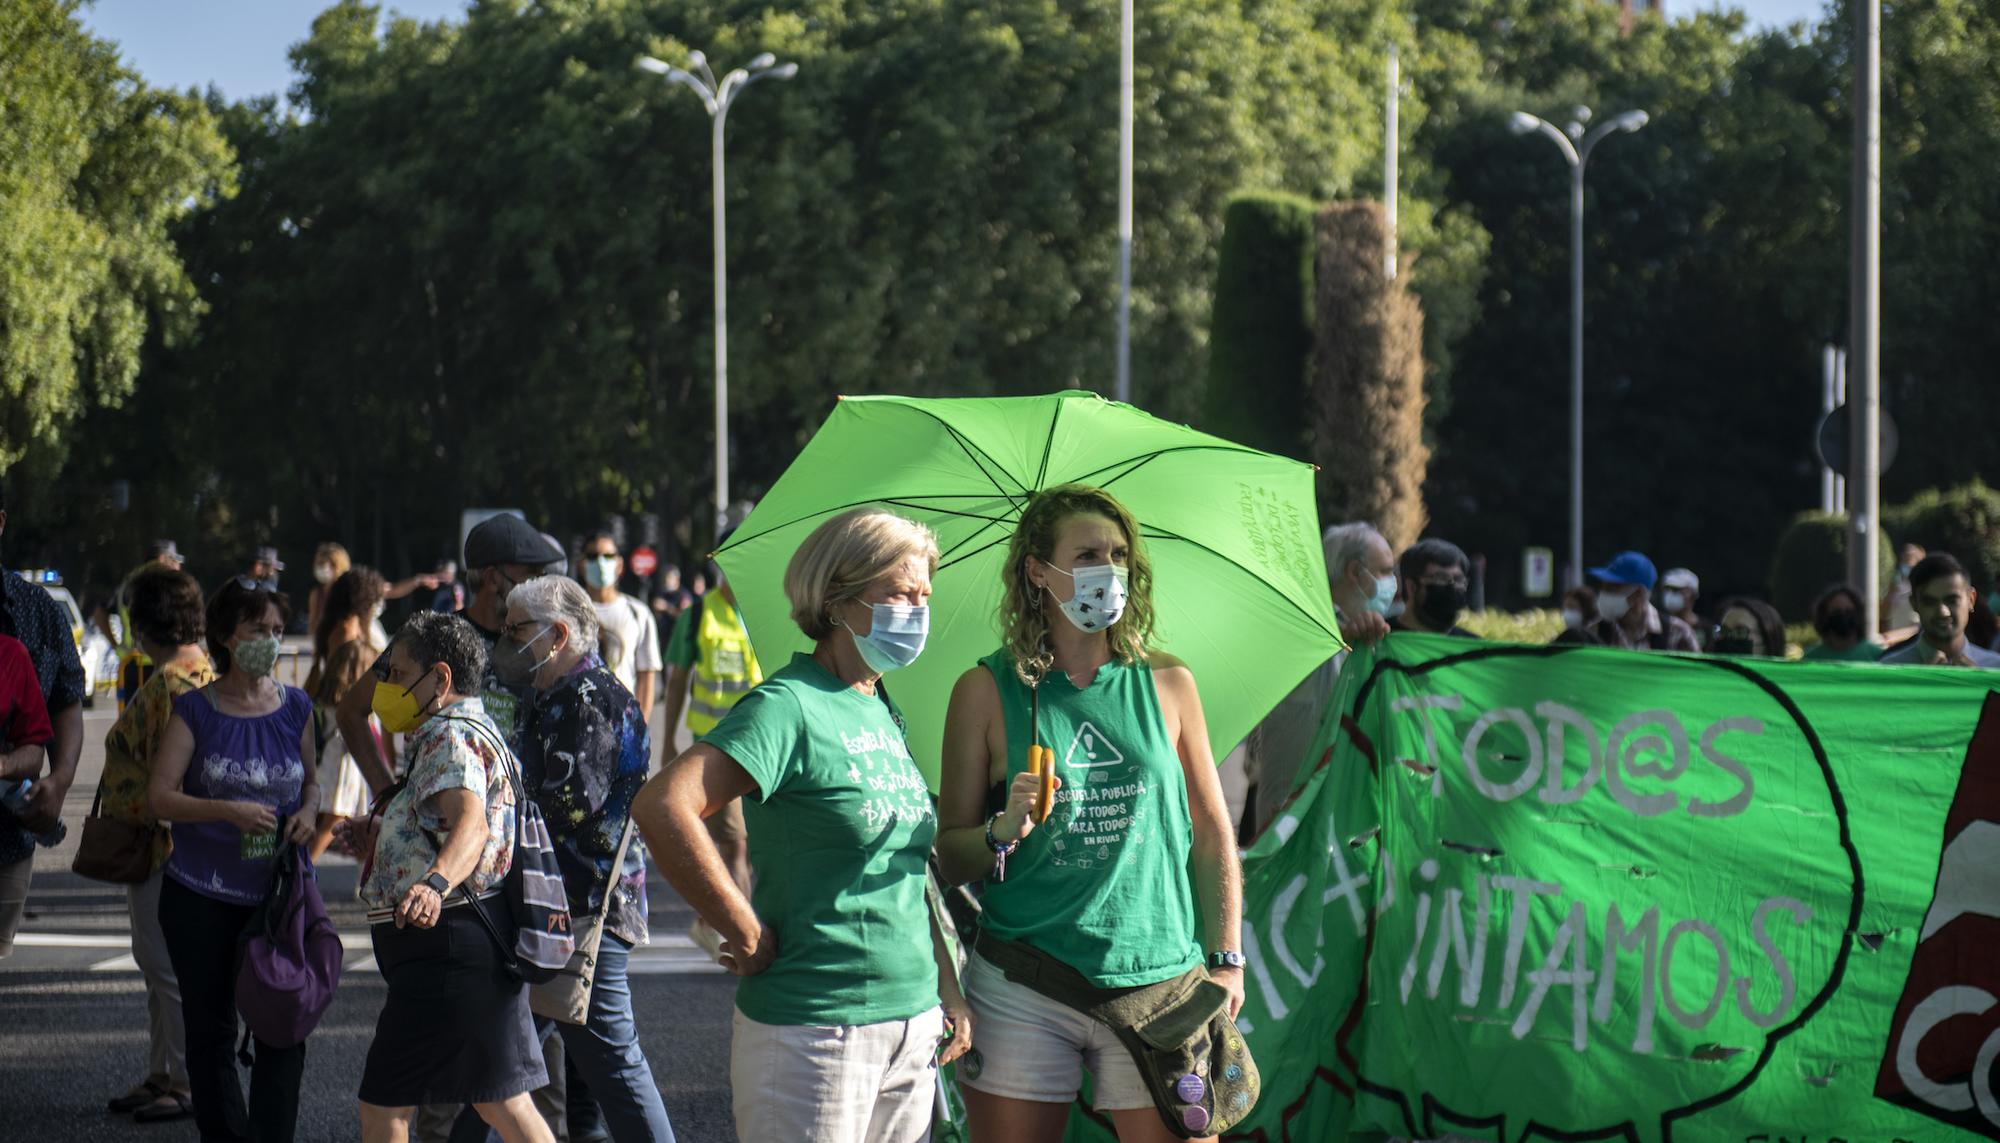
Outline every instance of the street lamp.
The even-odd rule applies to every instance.
[[[1565,131],[1534,115],[1517,111],[1510,116],[1510,129],[1518,136],[1540,131],[1556,144],[1571,169],[1572,242],[1571,371],[1571,490],[1569,552],[1570,585],[1581,584],[1583,573],[1583,304],[1582,239],[1585,167],[1592,150],[1605,137],[1616,132],[1634,132],[1645,126],[1650,117],[1643,109],[1624,112],[1585,131],[1591,110],[1579,105]]]
[[[797,63],[778,65],[775,56],[767,51],[756,56],[746,68],[733,69],[718,82],[701,50],[689,53],[690,72],[645,55],[636,62],[640,68],[693,90],[712,118],[712,154],[714,329],[715,508],[718,534],[728,526],[729,491],[727,432],[727,330],[726,303],[724,130],[727,111],[746,86],[766,77],[787,80],[797,75]]]

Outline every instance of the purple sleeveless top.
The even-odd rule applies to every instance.
[[[239,717],[220,712],[212,703],[206,687],[180,695],[173,700],[173,710],[192,730],[195,745],[181,789],[190,796],[231,801],[249,801],[271,807],[282,830],[285,818],[298,809],[306,775],[299,745],[312,711],[311,699],[299,688],[286,686],[280,708],[260,717]],[[197,893],[231,903],[253,905],[264,899],[274,858],[273,835],[248,839],[231,823],[212,821],[171,825],[173,846],[164,874]]]

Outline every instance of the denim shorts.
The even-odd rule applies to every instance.
[[[1093,1107],[1100,1112],[1154,1107],[1152,1096],[1128,1050],[1107,1026],[1026,986],[1007,980],[1002,971],[973,951],[964,976],[965,992],[974,1013],[973,1050],[959,1066],[959,1080],[974,1089],[994,1096],[1039,1102],[1068,1103],[1078,1096],[1083,1069],[1089,1069],[1094,1085]]]

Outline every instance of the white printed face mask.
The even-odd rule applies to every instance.
[[[1074,579],[1075,590],[1070,600],[1060,603],[1060,610],[1073,625],[1085,632],[1101,631],[1116,623],[1122,615],[1127,603],[1129,572],[1126,567],[1113,564],[1083,566],[1072,572],[1050,565],[1045,565]]]

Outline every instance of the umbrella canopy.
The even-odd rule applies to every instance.
[[[811,645],[790,620],[782,573],[801,542],[825,519],[852,508],[877,506],[930,526],[943,554],[933,585],[930,638],[918,663],[887,676],[888,689],[906,714],[911,750],[935,790],[947,703],[956,678],[1001,644],[998,620],[1005,552],[1020,513],[1036,490],[1067,483],[1091,484],[1111,492],[1135,515],[1154,570],[1155,646],[1188,662],[1200,690],[1218,761],[1304,676],[1339,649],[1317,521],[1311,466],[1240,446],[1078,390],[1045,397],[948,399],[846,397],[717,556],[732,586],[759,658],[768,673]]]

